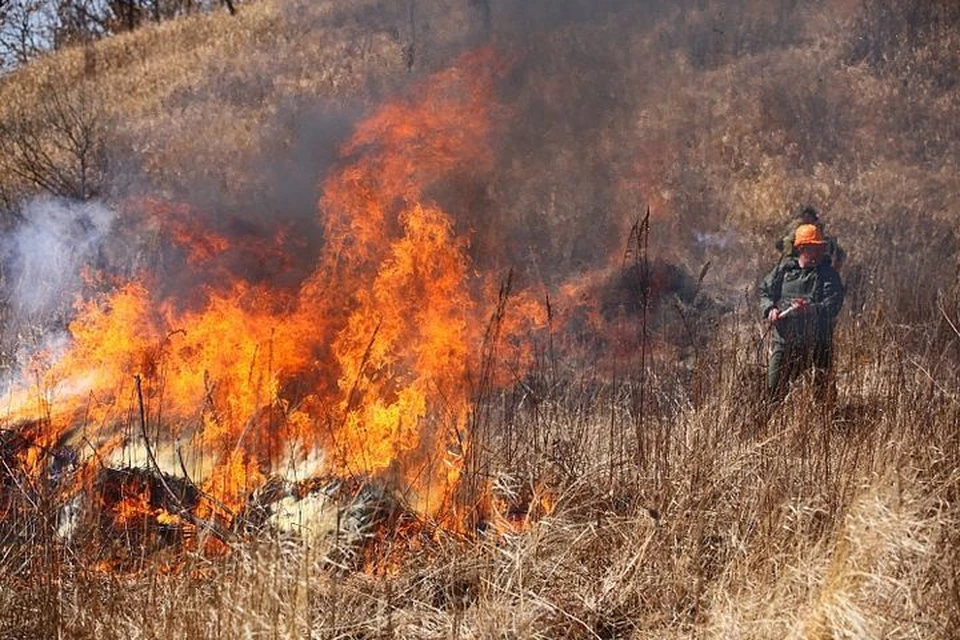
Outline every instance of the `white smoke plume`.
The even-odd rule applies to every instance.
[[[4,389],[23,375],[23,368],[30,362],[32,355],[41,349],[56,357],[69,343],[66,327],[77,299],[81,296],[84,284],[82,274],[85,266],[98,267],[103,260],[102,252],[116,216],[115,212],[100,202],[76,202],[48,197],[33,199],[24,206],[20,223],[0,238],[0,364],[0,388]]]
[[[100,202],[77,202],[52,198],[39,198],[28,202],[23,211],[23,222],[0,241],[0,254],[6,276],[4,295],[13,325],[22,325],[26,322],[45,323],[64,316],[70,309],[83,284],[81,276],[83,267],[96,264],[115,217],[115,212]]]

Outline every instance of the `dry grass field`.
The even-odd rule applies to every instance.
[[[960,632],[960,115],[960,7],[949,1],[831,0],[534,1],[251,0],[227,12],[185,17],[47,55],[0,78],[0,633],[1,638],[632,638],[956,638]],[[835,397],[824,402],[804,380],[775,408],[766,404],[763,385],[769,337],[757,311],[756,284],[777,259],[772,243],[800,203],[813,203],[850,256],[841,273],[848,291],[836,334]]]

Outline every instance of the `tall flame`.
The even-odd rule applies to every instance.
[[[183,207],[144,200],[139,214],[153,220],[183,256],[178,265],[188,275],[142,272],[137,278],[79,304],[66,351],[38,362],[35,376],[9,392],[5,416],[9,421],[44,420],[42,447],[50,446],[81,426],[89,442],[115,444],[120,427],[135,427],[162,440],[186,439],[197,453],[193,471],[218,501],[233,509],[283,461],[322,449],[327,472],[382,475],[399,482],[419,509],[436,514],[450,497],[466,444],[462,435],[470,407],[467,376],[478,355],[490,287],[475,274],[468,255],[469,240],[431,194],[456,172],[482,173],[492,167],[491,137],[498,123],[493,81],[500,63],[491,50],[481,50],[422,83],[408,97],[382,107],[361,123],[343,149],[340,167],[324,181],[319,209],[325,244],[313,272],[293,294],[237,278],[174,292],[170,282],[203,282],[189,274],[200,273],[231,246],[227,237],[193,228]]]
[[[332,463],[338,471],[372,473],[389,470],[403,475],[427,510],[434,511],[448,493],[457,463],[447,449],[464,427],[469,406],[466,376],[479,334],[478,305],[470,293],[481,288],[471,280],[467,241],[457,236],[451,217],[427,196],[430,189],[466,166],[481,172],[493,166],[490,138],[494,124],[493,76],[498,62],[489,49],[473,54],[418,89],[410,101],[389,105],[361,124],[343,151],[352,161],[325,183],[321,209],[328,245],[317,272],[302,290],[303,308],[321,308],[332,329],[331,352],[339,366],[337,414],[340,418],[329,439],[335,453]]]

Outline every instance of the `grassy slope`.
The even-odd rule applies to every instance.
[[[769,241],[793,202],[814,198],[853,255],[848,277],[857,286],[839,329],[837,412],[811,408],[805,388],[768,420],[755,405],[756,344],[749,303],[739,303],[724,325],[696,327],[711,336],[694,370],[701,394],[675,382],[682,375],[662,362],[646,380],[630,376],[615,385],[576,370],[567,384],[548,386],[549,366],[531,376],[545,385],[537,410],[492,418],[493,442],[507,431],[524,445],[493,460],[506,477],[546,479],[559,488],[558,508],[527,533],[468,544],[441,543],[433,555],[409,559],[393,576],[332,576],[313,553],[277,543],[250,544],[224,561],[193,560],[195,571],[172,577],[150,570],[131,577],[106,577],[70,562],[36,558],[34,579],[16,581],[4,566],[0,626],[8,635],[121,638],[269,637],[716,637],[720,638],[949,637],[960,619],[957,574],[958,476],[957,338],[945,318],[957,323],[956,256],[946,237],[958,223],[960,176],[956,166],[959,89],[938,79],[957,34],[879,66],[852,57],[849,37],[859,18],[857,4],[839,2],[794,16],[789,44],[762,43],[771,20],[762,4],[737,3],[759,25],[741,34],[754,48],[725,52],[723,39],[701,65],[687,38],[711,43],[715,11],[666,12],[651,31],[603,20],[535,34],[528,44],[545,62],[521,66],[522,87],[514,97],[522,115],[512,134],[533,126],[536,113],[552,114],[561,138],[544,135],[522,155],[505,145],[503,167],[492,179],[487,205],[509,231],[522,228],[522,210],[542,214],[554,243],[544,252],[556,266],[577,255],[575,237],[595,223],[589,200],[600,199],[608,206],[613,240],[595,240],[588,251],[617,251],[639,200],[652,203],[660,251],[692,267],[714,259],[711,281],[737,291],[765,268]],[[44,59],[3,81],[0,112],[34,101],[45,77],[89,88],[114,123],[115,143],[136,159],[139,179],[158,192],[191,193],[200,184],[222,202],[240,201],[268,177],[251,169],[292,147],[295,130],[278,123],[286,109],[318,103],[359,109],[406,79],[395,19],[376,31],[367,28],[378,2],[251,3],[234,19],[211,15],[178,21]],[[437,52],[467,34],[466,17],[453,15],[430,32]],[[736,229],[731,248],[689,247],[689,226],[720,232]],[[642,383],[658,410],[636,431],[635,401]],[[608,80],[586,62],[579,75],[562,75],[579,60],[597,60],[614,69]],[[621,93],[577,110],[587,87],[601,93],[615,86]],[[606,190],[586,167],[632,178]],[[943,288],[943,312],[934,307],[936,286]],[[594,107],[603,115],[601,126],[588,121]],[[538,97],[554,90],[556,105]],[[443,66],[439,52],[426,64]]]
[[[398,73],[402,65],[397,43],[381,31],[364,32],[349,21],[339,25],[337,2],[293,4],[252,3],[232,21],[215,14],[169,22],[100,42],[88,49],[72,49],[41,60],[3,80],[4,114],[31,117],[30,103],[42,99],[52,84],[59,90],[82,91],[103,110],[115,140],[110,143],[133,154],[146,177],[161,187],[184,188],[186,172],[223,186],[227,198],[255,175],[245,165],[270,141],[264,134],[279,108],[295,102],[361,100],[382,76]],[[359,2],[350,6],[359,11],[365,3]]]

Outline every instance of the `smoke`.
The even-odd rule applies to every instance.
[[[102,260],[102,250],[116,215],[114,211],[98,201],[84,203],[46,197],[31,200],[23,207],[23,223],[0,239],[0,257],[5,275],[3,293],[13,326],[23,326],[29,323],[47,324],[62,318],[65,311],[82,292],[84,267],[96,267]]]

